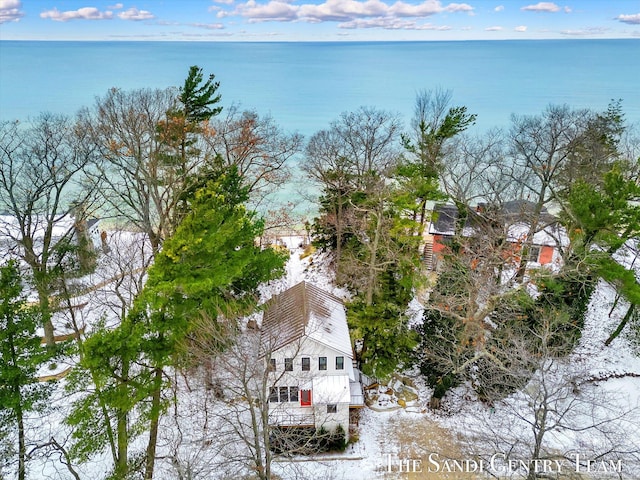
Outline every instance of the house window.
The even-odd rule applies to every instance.
[[[303,389],[304,390],[300,390],[300,405],[303,406],[311,406],[312,404],[312,395],[311,390]]]
[[[327,357],[319,357],[319,370],[327,370]]]
[[[337,413],[337,404],[327,404],[327,413]]]
[[[276,359],[272,358],[269,361],[269,371],[276,371]]]
[[[338,356],[340,357],[336,357],[336,370],[343,370],[344,368],[344,357],[342,356]]]
[[[279,387],[279,398],[280,402],[288,402],[289,400],[289,388],[285,386],[283,387]]]
[[[308,357],[303,357],[302,360],[302,371],[310,371],[310,358]]]
[[[276,387],[272,387],[270,391],[269,402],[278,402],[278,388]]]
[[[293,371],[293,359],[291,358],[285,358],[284,362],[285,366],[285,371]]]
[[[272,387],[270,391],[269,402],[273,403],[280,402],[298,402],[299,398],[299,391],[297,386],[283,386],[279,387]]]
[[[295,387],[289,387],[289,401],[293,402],[297,402],[299,399],[299,391],[297,386]]]
[[[540,252],[540,247],[538,246],[531,246],[528,254],[527,261],[532,262],[538,262],[538,260]]]

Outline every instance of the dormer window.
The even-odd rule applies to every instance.
[[[308,357],[302,357],[302,371],[310,371],[310,358]]]

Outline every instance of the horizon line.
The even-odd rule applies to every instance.
[[[226,38],[210,39],[155,39],[133,38],[87,39],[71,39],[67,38],[53,39],[12,39],[0,38],[0,42],[39,42],[43,43],[64,42],[91,42],[95,43],[104,42],[132,42],[165,43],[171,42],[180,43],[301,43],[418,43],[441,42],[494,42],[517,41],[556,41],[623,40],[640,41],[640,37],[574,37],[550,38],[504,38],[484,39],[480,38],[474,39],[361,39],[337,39],[311,40],[307,39],[303,40],[245,39],[230,39]]]

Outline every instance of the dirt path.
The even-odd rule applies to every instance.
[[[384,479],[413,480],[469,480],[479,478],[485,478],[473,473],[461,473],[453,461],[465,459],[454,437],[449,431],[442,428],[433,420],[426,415],[418,414],[405,414],[400,413],[390,419],[386,426],[386,443],[388,452],[397,452],[389,456],[385,454],[385,465],[382,473]]]

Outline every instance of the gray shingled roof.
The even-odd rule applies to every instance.
[[[455,205],[447,204],[436,204],[433,209],[434,215],[434,219],[429,228],[429,233],[434,234],[448,235],[450,236],[455,234],[456,226],[456,222],[458,218],[458,210]],[[506,202],[499,206],[498,213],[492,213],[496,218],[500,218],[505,225],[510,225],[520,222],[527,221],[535,209],[535,203],[525,200],[513,200]],[[475,211],[470,209],[465,224],[465,229],[474,229],[481,221],[481,217],[484,213],[479,214]],[[554,216],[548,213],[547,209],[543,207],[541,213],[541,218],[544,223],[552,223],[556,220]],[[487,209],[487,204],[480,204],[481,210]]]
[[[439,204],[434,207],[434,214],[435,220],[430,227],[430,233],[433,234],[454,235],[455,231],[455,225],[458,215],[458,210],[455,205]]]

